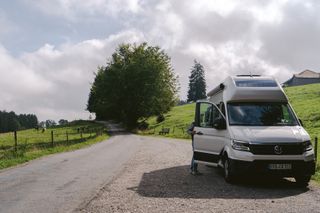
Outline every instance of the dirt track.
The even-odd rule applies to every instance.
[[[293,181],[287,180],[243,180],[236,185],[232,185],[225,183],[219,169],[211,168],[200,165],[199,169],[202,174],[201,176],[193,176],[189,174],[189,166],[191,155],[191,144],[185,141],[160,138],[142,137],[133,135],[130,137],[139,137],[142,142],[138,151],[132,159],[125,166],[121,173],[110,183],[104,187],[94,199],[80,210],[82,212],[278,212],[320,212],[320,191],[315,183],[311,183],[310,187],[306,189],[298,188]]]

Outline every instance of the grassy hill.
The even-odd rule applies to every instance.
[[[164,115],[165,119],[163,122],[157,123],[156,118],[157,117],[152,117],[147,120],[149,127],[147,131],[140,132],[141,134],[148,135],[159,135],[159,130],[160,132],[162,128],[170,128],[170,133],[164,136],[167,136],[165,137],[182,138],[190,138],[190,137],[186,132],[187,129],[190,124],[194,119],[195,104],[185,104],[187,105],[178,106],[174,107],[171,111]]]
[[[64,126],[58,126],[54,128],[50,128],[44,131],[40,130],[32,129],[20,131],[17,131],[17,147],[15,144],[14,134],[12,132],[0,134],[0,169],[6,168],[12,166],[46,155],[59,152],[74,150],[103,140],[107,138],[106,134],[102,132],[104,126],[93,122],[85,121],[76,121]],[[53,144],[52,141],[52,135],[53,137]]]
[[[288,97],[291,104],[299,118],[302,120],[305,127],[308,132],[311,136],[313,138],[316,136],[320,137],[320,84],[310,84],[310,85],[291,87],[285,88],[285,91]]]
[[[289,98],[290,102],[298,116],[303,122],[304,126],[313,139],[316,136],[320,137],[320,84],[312,84],[310,85],[291,87],[285,88],[285,91]],[[159,135],[159,131],[163,128],[170,128],[170,134],[166,135],[166,137],[185,138],[190,138],[186,133],[187,128],[193,120],[194,116],[195,104],[186,104],[188,105],[177,106],[172,109],[169,113],[165,114],[165,121],[158,123],[156,121],[156,117],[153,117],[147,120],[150,129],[141,133],[144,134]]]

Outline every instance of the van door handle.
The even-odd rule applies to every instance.
[[[204,134],[200,131],[195,133],[198,135],[202,135]]]

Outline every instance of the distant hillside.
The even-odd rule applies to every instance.
[[[302,120],[304,125],[306,129],[312,137],[316,136],[320,137],[320,84],[310,84],[308,85],[291,87],[285,88],[286,94],[288,95],[290,102],[299,118]]]
[[[298,116],[303,122],[306,129],[313,139],[316,135],[320,138],[320,84],[312,84],[308,85],[284,88],[294,109]],[[169,113],[165,114],[165,121],[158,123],[156,121],[156,117],[153,117],[147,120],[149,124],[149,130],[141,133],[144,134],[153,134],[158,135],[163,126],[165,128],[170,128],[170,134],[165,136],[171,137],[184,138],[190,137],[185,133],[186,129],[194,119],[194,112],[195,104],[188,104],[186,105],[178,106],[173,108]]]

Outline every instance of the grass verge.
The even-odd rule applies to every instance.
[[[85,141],[73,141],[68,143],[61,143],[52,147],[32,148],[34,149],[29,150],[25,149],[22,147],[17,151],[11,150],[8,151],[0,161],[0,169],[2,169],[18,165],[43,156],[62,152],[70,151],[82,148],[102,141],[108,138],[109,137],[107,134],[103,133],[102,135],[92,138],[89,139]]]
[[[17,131],[17,138],[16,143],[13,132],[0,134],[0,169],[11,167],[46,155],[79,149],[104,140],[109,137],[104,131],[104,125],[96,123],[92,121],[85,121],[81,120],[72,122],[64,126],[58,126],[42,131],[43,130],[32,129]]]

